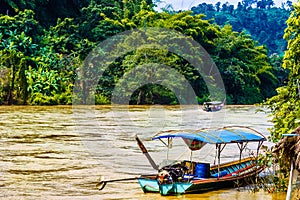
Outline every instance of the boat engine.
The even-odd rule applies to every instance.
[[[160,170],[157,176],[157,179],[160,184],[172,183],[173,182],[172,178],[167,170]]]
[[[160,184],[170,184],[174,182],[182,182],[183,180],[184,175],[188,169],[186,166],[180,163],[181,164],[177,164],[163,167],[159,172],[157,176],[157,180],[158,180]]]

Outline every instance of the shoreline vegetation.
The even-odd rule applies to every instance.
[[[71,104],[74,84],[79,69],[83,68],[86,56],[102,41],[122,32],[138,28],[157,27],[178,31],[196,41],[209,53],[219,70],[225,85],[227,104],[251,104],[260,103],[276,94],[276,88],[285,84],[289,72],[281,66],[283,55],[287,42],[282,38],[286,20],[293,9],[289,0],[280,7],[274,7],[271,1],[259,1],[255,2],[244,0],[235,8],[227,3],[222,5],[200,4],[189,11],[175,11],[167,7],[160,12],[155,10],[155,1],[148,0],[114,1],[99,0],[71,1],[42,1],[30,2],[9,0],[4,2],[0,10],[0,104],[50,105]],[[134,50],[111,64],[99,80],[94,92],[95,104],[110,104],[113,90],[116,85],[124,75],[135,67],[148,63],[157,63],[169,66],[184,76],[195,92],[197,102],[201,104],[206,101],[218,100],[211,98],[203,78],[199,75],[191,64],[176,54],[159,49],[150,49],[146,47],[142,51]],[[148,84],[136,89],[132,95],[129,104],[167,104],[172,105],[181,102],[171,89],[159,84]]]
[[[228,4],[200,4],[188,11],[175,11],[167,7],[160,12],[155,11],[155,2],[150,0],[131,0],[125,1],[119,0],[111,1],[105,0],[63,1],[22,1],[6,0],[0,8],[0,105],[71,105],[75,97],[78,104],[85,104],[79,100],[86,94],[79,94],[75,96],[73,90],[77,74],[84,65],[86,57],[100,43],[113,36],[128,30],[145,29],[149,27],[157,27],[177,31],[191,38],[201,45],[211,57],[218,68],[225,86],[227,105],[245,105],[260,104],[270,111],[271,121],[274,125],[270,130],[269,140],[276,144],[281,139],[283,134],[290,133],[300,125],[300,91],[299,72],[300,54],[298,44],[300,43],[299,28],[300,3],[284,2],[281,7],[275,7],[272,0],[260,0],[256,1],[244,0],[239,3],[237,8]],[[148,63],[157,63],[169,66],[184,77],[195,92],[195,97],[198,104],[212,100],[203,78],[189,62],[178,55],[164,50],[143,46],[143,48],[131,51],[112,62],[99,79],[93,94],[96,105],[105,105],[110,104],[114,88],[126,73],[138,66],[142,66]],[[137,88],[131,95],[128,105],[177,105],[188,100],[178,98],[173,91],[161,84],[147,84]],[[261,160],[266,164],[279,163],[280,169],[274,180],[276,184],[270,191],[286,191],[287,187],[289,161],[282,163],[284,153],[279,153],[275,158],[272,148],[266,150],[265,158]],[[85,91],[85,82],[81,82],[79,90]],[[123,42],[123,48],[130,47],[130,43]],[[178,90],[185,90],[177,81]],[[132,36],[133,42],[137,38]]]

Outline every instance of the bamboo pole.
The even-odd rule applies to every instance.
[[[294,167],[294,163],[292,160],[291,163],[290,173],[289,182],[288,189],[287,191],[286,200],[291,200],[292,196],[292,185],[293,175]]]

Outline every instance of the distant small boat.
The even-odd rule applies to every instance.
[[[242,152],[249,142],[257,142],[258,144],[257,153],[262,144],[266,139],[263,135],[250,128],[244,127],[225,127],[221,129],[204,129],[192,131],[185,131],[181,130],[160,132],[153,137],[153,140],[161,140],[168,148],[170,147],[169,143],[175,138],[182,138],[191,151],[192,152],[200,149],[206,144],[212,144],[216,146],[216,156],[218,163],[215,165],[210,166],[210,163],[196,162],[191,160],[173,161],[174,162],[168,161],[169,164],[159,168],[154,162],[137,136],[136,139],[141,149],[146,156],[153,168],[158,169],[158,174],[155,176],[141,176],[137,178],[141,188],[145,193],[152,192],[156,192],[162,195],[173,195],[191,193],[197,193],[224,188],[234,187],[236,183],[243,184],[249,183],[249,179],[257,176],[265,167],[258,165],[257,158],[258,155],[251,157],[241,158]],[[234,161],[224,163],[220,164],[220,155],[222,151],[227,144],[237,144],[240,152],[240,158]],[[165,138],[167,142],[164,141]]]
[[[212,101],[210,102],[204,102],[202,108],[204,111],[209,112],[214,112],[219,111],[223,108],[224,104],[224,102],[218,101]]]

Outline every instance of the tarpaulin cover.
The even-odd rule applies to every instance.
[[[266,139],[262,134],[250,128],[246,127],[223,127],[225,128],[217,129],[211,129],[189,130],[173,130],[160,132],[156,134],[153,138],[153,140],[167,138],[174,138],[178,137],[194,141],[196,140],[199,141],[206,143],[215,144],[236,143],[245,142],[254,142],[265,141]]]

